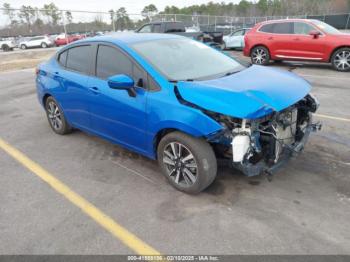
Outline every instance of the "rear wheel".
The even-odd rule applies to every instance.
[[[345,72],[349,72],[350,70],[350,48],[342,48],[338,50],[333,54],[331,61],[332,64],[334,69],[338,71]]]
[[[19,47],[23,50],[27,48],[26,45],[23,44]]]
[[[251,60],[253,64],[263,65],[267,65],[269,63],[270,59],[270,54],[268,49],[262,46],[258,46],[254,48],[251,53]]]
[[[48,120],[51,127],[54,132],[58,134],[63,135],[70,133],[72,129],[65,119],[63,112],[54,98],[50,96],[46,99],[45,106],[46,111]]]
[[[2,47],[3,51],[7,52],[11,50],[11,48],[6,44],[5,43]]]
[[[197,194],[210,185],[215,179],[217,172],[217,161],[212,148],[205,140],[192,137],[180,132],[174,132],[163,137],[159,143],[157,151],[158,161],[163,173],[171,184],[178,190],[191,194]]]

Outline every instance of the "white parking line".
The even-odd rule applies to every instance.
[[[318,117],[330,119],[335,120],[347,122],[350,122],[350,119],[337,117],[331,116],[320,114],[313,114]]]
[[[339,80],[343,80],[348,81],[350,80],[350,76],[349,74],[349,78],[342,77],[332,76],[315,75],[303,74],[301,74],[296,72],[294,72],[300,76],[305,77],[323,78],[334,79]]]

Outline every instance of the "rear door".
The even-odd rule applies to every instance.
[[[37,38],[38,37],[34,37],[30,39],[29,40],[27,43],[27,47],[35,47],[36,46]]]
[[[32,46],[35,47],[39,47],[43,41],[44,37],[35,37],[33,41],[32,42]]]
[[[91,77],[88,84],[90,89],[95,90],[94,99],[91,101],[90,108],[92,127],[95,132],[109,139],[118,143],[123,144],[135,150],[145,150],[146,124],[146,109],[147,87],[147,73],[132,59],[116,46],[104,44],[99,44],[97,47],[96,66],[95,77]],[[124,74],[129,76],[134,79],[136,95],[135,97],[130,96],[126,90],[121,90],[111,89],[108,84],[108,78],[118,74]]]
[[[66,50],[58,55],[58,62],[62,69],[52,73],[55,80],[59,82],[60,88],[55,94],[69,122],[76,127],[86,129],[90,129],[89,103],[94,97],[92,93],[87,86],[88,79],[93,69],[93,47],[88,44],[75,46]]]
[[[290,55],[290,53],[293,47],[291,45],[291,40],[293,36],[293,23],[291,22],[281,22],[277,23],[273,23],[272,28],[272,32],[274,32],[267,37],[268,45],[269,46],[272,57],[273,58],[282,58]]]
[[[319,31],[312,25],[305,22],[294,22],[294,35],[292,41],[293,50],[291,51],[291,55],[297,57],[301,59],[310,60],[316,60],[314,61],[322,60],[325,56],[325,46],[327,40],[327,36],[320,32],[321,35],[317,37],[311,36],[310,33],[312,31]]]

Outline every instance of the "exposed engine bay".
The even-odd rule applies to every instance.
[[[218,157],[232,159],[233,165],[244,173],[249,176],[253,176],[261,174],[265,172],[269,173],[292,156],[302,151],[310,133],[321,129],[321,124],[317,123],[312,123],[312,114],[318,109],[319,103],[310,93],[297,103],[280,112],[275,112],[262,118],[253,120],[245,119],[236,119],[231,117],[206,112],[224,127],[222,131],[208,138],[208,140],[213,146]]]

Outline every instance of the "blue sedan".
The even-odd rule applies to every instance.
[[[183,192],[195,194],[203,190],[213,182],[217,173],[217,158],[224,159],[249,176],[272,172],[290,157],[302,151],[311,131],[318,129],[320,125],[312,123],[312,114],[318,109],[318,101],[309,93],[311,88],[308,82],[289,72],[254,65],[247,67],[228,56],[202,43],[180,36],[168,34],[130,34],[125,33],[109,36],[102,36],[75,42],[59,50],[55,56],[38,67],[36,81],[38,97],[46,112],[49,123],[54,132],[61,135],[70,133],[73,128],[101,137],[152,159],[157,159],[164,174],[172,185]]]

